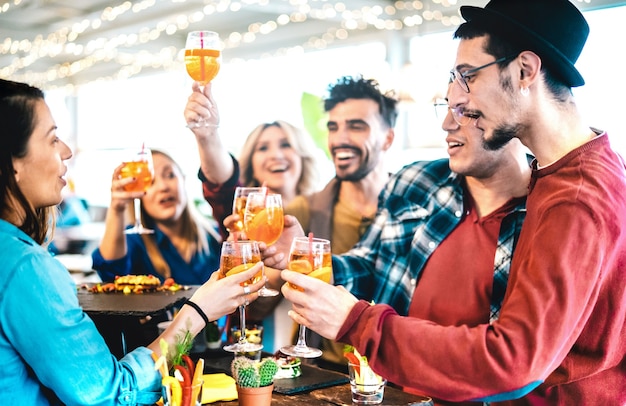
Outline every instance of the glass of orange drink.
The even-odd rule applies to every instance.
[[[280,194],[268,193],[265,191],[260,193],[258,192],[249,193],[246,200],[246,206],[244,212],[244,228],[246,236],[251,240],[264,242],[268,246],[275,243],[279,238],[283,230],[284,222],[282,199]],[[259,290],[259,296],[266,297],[276,296],[280,293],[276,290],[265,286]]]
[[[124,190],[128,192],[145,192],[152,185],[154,173],[152,157],[150,149],[146,148],[142,145],[141,149],[133,149],[126,152],[127,156],[124,160],[120,173],[120,178],[134,178],[135,181],[124,186]],[[141,213],[140,198],[134,199],[134,226],[126,230],[125,233],[130,234],[147,234],[155,232],[143,226],[141,222]]]
[[[239,233],[240,239],[247,239],[246,235],[241,235],[244,230],[244,221],[247,198],[250,193],[266,193],[266,187],[236,187],[233,202],[233,214],[237,214],[239,216],[239,220],[235,223],[231,232],[235,232]]]
[[[188,74],[194,81],[198,82],[202,87],[214,79],[220,70],[222,58],[221,43],[219,36],[216,32],[208,31],[192,31],[187,34],[184,58],[186,70]],[[199,121],[188,126],[199,127],[207,126],[207,121]]]
[[[332,275],[332,260],[330,240],[308,237],[295,237],[291,245],[288,269],[330,283]],[[296,345],[292,345],[280,348],[280,351],[291,356],[307,358],[314,358],[322,355],[322,351],[318,349],[307,346],[305,337],[306,327],[300,324],[298,340]],[[303,291],[305,288],[289,284],[293,288]]]
[[[244,229],[246,234],[249,239],[266,243],[269,246],[275,243],[279,238],[283,230],[284,224],[284,218],[281,194],[255,192],[248,194],[244,214]]]
[[[261,261],[261,256],[257,241],[224,241],[222,245],[219,274],[221,278],[230,276],[244,271],[249,269],[257,263]],[[224,347],[226,351],[239,353],[242,352],[252,352],[261,350],[263,347],[261,344],[248,342],[245,334],[241,334],[238,342]],[[245,305],[239,306],[241,327],[239,331],[246,331],[245,309]],[[246,286],[255,282],[262,278],[262,272],[260,272],[252,278],[242,283],[242,286]]]

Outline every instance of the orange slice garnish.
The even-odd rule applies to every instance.
[[[312,267],[308,260],[295,260],[294,261],[290,261],[288,264],[288,269],[292,271],[297,272],[304,274],[308,274],[312,272]]]
[[[239,273],[243,272],[249,269],[255,265],[254,263],[244,263],[246,264],[241,264],[234,267],[228,271],[226,272],[226,276],[230,276]]]
[[[308,274],[308,276],[316,278],[326,283],[330,283],[332,274],[332,267],[322,267]]]

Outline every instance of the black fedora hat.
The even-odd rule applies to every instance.
[[[460,9],[461,14],[468,22],[472,21],[512,40],[532,51],[542,58],[543,62],[552,72],[560,77],[571,87],[581,86],[585,83],[583,78],[574,65],[578,58],[583,48],[589,33],[589,26],[579,10],[569,0],[492,0],[483,8],[463,5]]]

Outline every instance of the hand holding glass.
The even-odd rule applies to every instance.
[[[151,151],[143,146],[141,149],[128,151],[120,174],[121,178],[135,178],[135,181],[124,186],[124,190],[130,192],[145,192],[152,185],[154,172]],[[134,199],[134,203],[135,223],[133,227],[126,230],[125,234],[146,234],[153,233],[155,230],[147,229],[141,223],[141,212],[140,199]]]
[[[331,254],[330,241],[323,239],[303,237],[296,237],[292,242],[288,267],[289,270],[301,273],[316,278],[330,284],[332,273],[332,258]],[[312,358],[318,357],[322,355],[322,351],[307,346],[305,337],[306,331],[306,327],[300,324],[298,340],[296,345],[287,346],[280,349],[282,353],[295,357]],[[302,287],[289,284],[292,288],[304,291]]]
[[[257,263],[261,261],[260,250],[256,241],[225,241],[222,245],[220,264],[220,277],[227,277],[249,269]],[[238,342],[224,347],[224,350],[232,352],[252,352],[261,350],[264,346],[248,342],[245,334],[242,334]],[[246,331],[245,309],[245,305],[239,306],[241,327],[240,331]],[[253,278],[242,283],[242,287],[254,283],[262,277],[262,273],[258,272]]]

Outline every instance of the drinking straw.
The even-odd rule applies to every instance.
[[[308,236],[309,250],[309,261],[312,267],[314,267],[313,252],[313,232],[309,232]]]
[[[200,54],[200,62],[201,66],[200,71],[202,76],[202,82],[204,82],[205,76],[205,64],[204,55]],[[200,30],[200,49],[204,49],[204,32]]]

